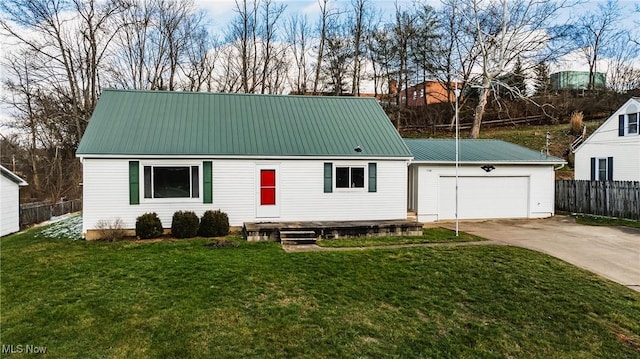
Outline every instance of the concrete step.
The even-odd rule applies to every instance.
[[[316,235],[315,231],[304,231],[284,230],[280,230],[280,240],[282,244],[315,244],[317,239],[317,235]]]

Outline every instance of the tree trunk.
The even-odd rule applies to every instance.
[[[470,134],[470,138],[476,139],[479,138],[481,124],[487,102],[488,96],[490,92],[490,83],[485,81],[479,95],[479,100],[478,104],[475,109],[474,114],[474,118],[472,128]]]

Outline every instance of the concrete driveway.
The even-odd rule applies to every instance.
[[[640,229],[621,227],[588,226],[577,224],[572,217],[562,216],[556,216],[548,219],[532,220],[500,220],[478,221],[461,221],[459,225],[460,230],[492,240],[539,251],[553,256],[636,290],[640,292]],[[454,230],[455,223],[437,224]]]

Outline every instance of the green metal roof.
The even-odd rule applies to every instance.
[[[292,96],[154,91],[135,91],[106,89],[102,94],[77,151],[77,156],[96,155],[219,155],[242,156],[326,156],[373,157],[412,157],[410,152],[376,100],[372,98]],[[353,150],[358,146],[362,148],[361,153]]]
[[[466,162],[499,163],[538,163],[542,162],[555,163],[565,163],[563,159],[551,156],[547,156],[540,152],[511,143],[499,140],[485,139],[461,139],[459,145],[459,162]],[[455,162],[455,140],[451,139],[405,139],[405,142],[413,154],[415,162],[423,162],[448,163]]]

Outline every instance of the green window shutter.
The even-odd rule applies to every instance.
[[[139,161],[129,161],[129,193],[130,197],[129,199],[131,205],[135,205],[139,204],[139,190],[140,186],[139,175]]]
[[[212,203],[212,161],[204,161],[203,164],[203,203]]]
[[[369,163],[368,166],[368,192],[377,192],[377,164],[375,163]]]
[[[333,176],[332,172],[333,168],[333,164],[331,163],[324,163],[324,193],[332,193],[333,181]]]

